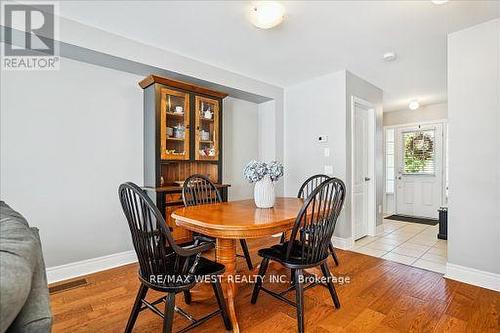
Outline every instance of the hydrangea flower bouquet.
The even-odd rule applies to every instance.
[[[276,161],[272,161],[268,163],[253,160],[248,163],[244,169],[244,177],[251,183],[255,183],[254,192],[254,197],[255,203],[258,208],[270,208],[274,206],[275,200],[274,182],[283,176],[284,170],[283,163]]]

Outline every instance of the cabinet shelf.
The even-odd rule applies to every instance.
[[[169,116],[181,118],[184,118],[185,113],[184,115],[184,113],[180,113],[166,112],[167,117]]]
[[[182,138],[168,137],[167,136],[167,140],[171,141],[175,141],[182,142],[186,140]]]
[[[200,155],[199,158],[199,160],[206,161],[212,161],[216,160],[217,157],[215,156],[204,156]]]
[[[215,142],[211,140],[200,140],[199,142],[203,144],[212,144]]]
[[[214,119],[210,119],[201,117],[199,118],[201,121],[208,122],[214,122]]]

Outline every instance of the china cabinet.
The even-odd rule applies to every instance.
[[[228,184],[222,184],[222,101],[227,95],[223,93],[199,86],[154,75],[150,75],[138,83],[144,91],[144,187],[165,217],[177,242],[185,242],[191,240],[191,233],[187,230],[176,226],[174,220],[170,216],[173,211],[183,205],[181,191],[183,181],[192,174],[202,174],[210,178],[220,190],[223,200],[227,202],[227,192]]]

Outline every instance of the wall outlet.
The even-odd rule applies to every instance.
[[[331,165],[325,165],[324,167],[324,171],[326,175],[333,176],[333,166]]]
[[[325,157],[329,157],[330,155],[330,149],[328,148],[324,148],[324,155]]]
[[[319,135],[317,138],[317,142],[320,143],[327,143],[328,141],[328,136],[326,135]]]
[[[381,214],[382,212],[382,205],[379,205],[378,208],[378,213]]]

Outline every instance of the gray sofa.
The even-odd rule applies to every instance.
[[[9,332],[50,332],[52,323],[46,274],[38,232],[37,228],[30,228],[25,218],[2,201],[0,201],[0,333]]]

